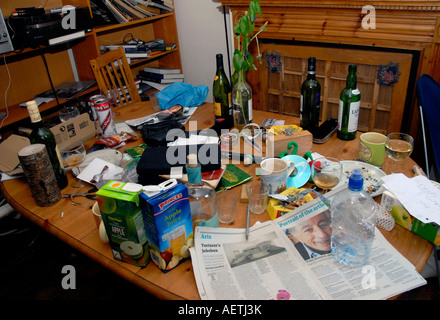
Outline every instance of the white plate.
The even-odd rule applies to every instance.
[[[72,169],[72,173],[75,177],[76,176],[84,169],[96,158],[98,158],[108,162],[115,165],[119,165],[121,162],[123,158],[123,154],[119,151],[114,149],[103,149],[105,150],[100,150],[87,154],[84,160],[79,166]]]
[[[364,180],[364,191],[368,193],[373,197],[381,195],[385,190],[385,189],[382,185],[381,177],[386,176],[386,173],[377,167],[370,164],[364,162],[354,161],[340,161],[343,165],[343,171],[340,183],[336,187],[340,186],[347,183],[351,174],[354,169],[361,169],[363,174]]]

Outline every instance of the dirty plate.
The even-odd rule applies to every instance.
[[[120,151],[112,149],[103,149],[105,150],[100,150],[87,154],[84,160],[78,167],[72,168],[72,174],[75,176],[79,175],[83,169],[84,170],[95,158],[98,158],[108,162],[115,165],[119,165],[123,159],[123,155]]]
[[[351,174],[354,169],[361,169],[363,174],[364,180],[364,191],[374,197],[381,195],[385,190],[385,189],[382,185],[381,177],[386,176],[386,173],[377,167],[370,164],[364,162],[354,161],[340,161],[343,165],[343,171],[340,183],[335,187],[335,188],[348,183],[349,178]]]

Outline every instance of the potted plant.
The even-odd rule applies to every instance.
[[[233,59],[234,73],[231,80],[233,86],[232,95],[234,118],[234,126],[240,130],[244,125],[252,122],[252,91],[250,86],[246,81],[245,72],[257,69],[254,63],[254,57],[248,51],[249,46],[255,39],[258,51],[257,58],[261,63],[261,55],[259,50],[258,35],[265,30],[268,22],[261,26],[258,32],[254,33],[255,23],[257,19],[257,13],[261,18],[262,14],[259,0],[254,0],[249,2],[249,8],[234,27],[234,34],[237,39],[238,43],[237,47],[234,52]]]

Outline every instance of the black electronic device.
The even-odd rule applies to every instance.
[[[316,143],[323,143],[329,140],[329,138],[333,136],[336,132],[338,124],[338,123],[337,119],[332,119],[330,118],[328,119],[322,123],[313,135],[313,142]]]
[[[9,33],[13,36],[12,40],[15,50],[21,50],[28,47],[33,48],[55,44],[77,39],[85,36],[85,32],[93,28],[93,20],[87,7],[76,7],[78,8],[63,10],[62,12],[48,13],[43,14],[39,11],[35,14],[15,15],[11,15],[8,20]],[[69,23],[63,22],[63,18],[69,19]],[[73,15],[69,17],[67,15],[71,14],[70,10],[74,10]],[[72,28],[72,19],[74,19],[74,28]],[[55,38],[57,41],[50,41]]]

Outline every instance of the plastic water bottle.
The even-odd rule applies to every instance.
[[[376,204],[370,195],[363,191],[363,177],[361,169],[354,169],[349,179],[348,189],[340,192],[334,196],[331,202],[331,213],[332,219],[331,223],[332,229],[331,243],[333,255],[336,261],[351,267],[358,267],[362,266],[368,261],[374,236],[377,213]]]

